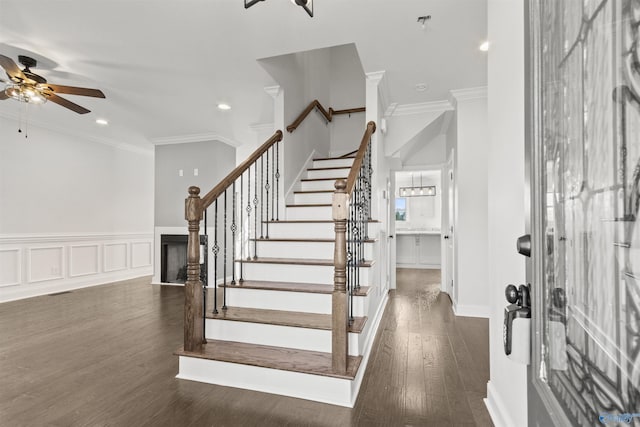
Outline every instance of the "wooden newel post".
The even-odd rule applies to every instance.
[[[201,350],[204,339],[204,335],[202,319],[203,313],[203,299],[202,283],[200,279],[200,238],[199,233],[200,227],[200,223],[203,213],[201,200],[199,195],[200,189],[194,185],[188,188],[189,197],[185,199],[185,218],[188,222],[187,272],[187,279],[185,283],[184,328],[184,351],[197,351]]]
[[[334,261],[335,270],[334,277],[334,289],[332,295],[332,366],[335,373],[346,374],[348,353],[348,314],[346,286],[346,265],[347,261],[346,242],[346,234],[349,196],[346,192],[346,180],[338,179],[335,184],[336,189],[333,195],[332,212],[335,228],[335,238]]]

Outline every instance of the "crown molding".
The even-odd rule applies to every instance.
[[[383,115],[384,117],[388,117],[392,116],[394,112],[398,106],[398,103],[390,103],[384,112]]]
[[[452,90],[450,92],[450,102],[455,106],[457,102],[462,102],[479,99],[487,98],[487,86],[482,86],[476,87],[462,89]]]
[[[264,87],[265,92],[275,99],[280,93],[281,91],[281,86],[277,85],[272,86]]]
[[[257,133],[262,132],[268,131],[272,132],[274,128],[274,123],[272,122],[270,123],[260,123],[250,124],[249,127],[251,130]]]
[[[216,133],[202,133],[198,134],[181,135],[168,137],[159,137],[148,139],[154,146],[161,145],[180,144],[202,142],[219,141],[233,147],[239,147],[241,143],[226,137],[220,135]]]
[[[61,135],[69,136],[90,141],[126,151],[147,155],[153,155],[154,152],[152,147],[147,148],[114,140],[110,138],[101,137],[82,132],[72,130],[72,128],[54,125],[29,118],[29,126],[48,131],[54,132]],[[19,120],[18,116],[0,111],[0,117],[10,120],[18,122]]]
[[[384,79],[386,72],[385,70],[376,71],[370,72],[365,73],[366,80],[374,84],[378,87],[378,92],[380,99],[380,103],[382,107],[382,111],[388,109],[390,96],[388,86],[387,79]]]
[[[401,116],[417,114],[448,111],[454,109],[454,107],[448,100],[443,100],[439,101],[420,103],[397,105],[392,112],[391,116]]]

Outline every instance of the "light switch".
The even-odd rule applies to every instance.
[[[181,169],[180,168],[178,173],[181,178],[183,175],[183,170]]]
[[[198,176],[198,168],[194,168],[193,172],[194,176]]]

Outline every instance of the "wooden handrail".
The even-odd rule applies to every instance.
[[[353,109],[334,110],[333,108],[329,108],[328,111],[322,106],[320,102],[316,99],[311,102],[294,121],[293,123],[286,128],[289,133],[293,132],[304,120],[308,116],[310,112],[316,108],[318,109],[328,122],[331,122],[334,115],[348,114],[362,112],[366,111],[366,107],[351,108]]]
[[[362,138],[361,143],[351,168],[347,179],[346,188],[346,193],[351,194],[354,188],[358,174],[360,170],[364,156],[370,141],[372,134],[375,133],[376,127],[375,122],[371,121],[367,123],[367,126]]]
[[[272,136],[249,157],[232,171],[201,199],[202,207],[203,210],[210,206],[215,200],[219,196],[258,159],[274,144],[282,140],[283,134],[281,130],[277,130]]]

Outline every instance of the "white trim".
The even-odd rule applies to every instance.
[[[129,267],[128,259],[129,257],[129,245],[125,242],[115,242],[111,243],[107,243],[103,245],[104,249],[103,250],[103,272],[113,272],[125,270]],[[109,246],[125,246],[125,263],[124,267],[120,268],[111,268],[107,269],[107,253],[106,248]]]
[[[490,311],[491,311],[489,306],[475,305],[461,305],[454,302],[453,305],[453,311],[456,316],[471,317],[486,318],[490,318]]]
[[[487,86],[479,86],[470,88],[450,90],[450,99],[451,103],[455,106],[457,102],[462,102],[479,99],[487,98]]]
[[[297,175],[294,179],[293,182],[289,188],[285,193],[284,197],[285,205],[291,201],[293,201],[293,192],[300,188],[301,188],[301,180],[303,175],[307,173],[307,169],[313,165],[313,160],[317,153],[314,148],[311,153],[303,165],[301,169]],[[287,213],[285,209],[283,217],[284,215],[285,218]]]
[[[251,130],[257,133],[268,131],[270,132],[274,132],[274,126],[275,126],[273,122],[269,122],[271,123],[260,123],[250,124],[249,127]]]
[[[392,115],[395,117],[402,116],[425,113],[442,112],[447,111],[454,110],[454,106],[450,101],[446,100],[439,100],[441,101],[436,101],[420,103],[398,105],[393,111]]]
[[[59,234],[52,233],[42,234],[10,234],[0,235],[0,245],[9,244],[41,244],[51,242],[61,243],[70,242],[105,240],[140,239],[153,239],[153,233],[117,233],[105,233]]]
[[[265,92],[275,99],[280,93],[281,89],[281,86],[277,85],[273,85],[275,86],[270,86],[264,87]]]
[[[29,283],[37,283],[47,281],[63,279],[64,277],[65,253],[63,245],[57,245],[53,246],[49,246],[33,247],[27,249],[27,257],[28,261],[27,264],[28,268],[27,281]],[[34,251],[46,250],[49,249],[56,249],[60,251],[60,261],[57,267],[59,272],[55,275],[52,272],[51,276],[34,280],[32,275],[33,259],[33,255],[32,255]]]
[[[385,70],[381,70],[377,71],[369,72],[365,73],[366,80],[374,84],[378,87],[378,94],[381,107],[382,105],[382,110],[388,109],[390,96],[389,97],[388,79],[384,79],[386,72]]]
[[[414,269],[441,269],[441,263],[418,264],[397,262],[397,268]],[[402,235],[400,232],[400,234],[396,233],[398,235]]]
[[[100,266],[99,257],[100,248],[99,244],[83,244],[79,245],[70,245],[68,248],[68,265],[69,277],[77,277],[98,274],[100,270]],[[74,274],[73,269],[74,262],[73,261],[73,248],[85,248],[87,247],[91,247],[95,248],[95,271],[82,273]]]
[[[518,424],[513,421],[509,415],[509,411],[505,410],[506,406],[498,394],[491,381],[487,381],[487,397],[483,400],[495,427],[507,427],[521,425],[522,423]],[[522,417],[526,417],[525,413]]]
[[[34,127],[64,135],[86,140],[110,146],[119,149],[145,155],[153,155],[153,149],[150,147],[148,148],[113,140],[109,138],[99,137],[92,134],[88,134],[81,132],[75,131],[72,126],[67,127],[63,127],[46,123],[29,118],[29,126]],[[17,115],[9,114],[5,112],[0,112],[0,117],[17,122],[19,119]]]
[[[151,241],[135,241],[130,243],[130,262],[129,264],[131,268],[137,268],[148,267],[152,266],[153,262],[153,246]],[[148,249],[148,259],[145,264],[134,264],[134,245],[146,245]]]
[[[20,285],[22,282],[22,252],[21,248],[4,248],[0,250],[0,252],[16,252],[17,254],[15,269],[17,281],[12,283],[0,283],[0,288],[4,287]]]
[[[233,147],[238,147],[242,145],[242,143],[223,136],[217,133],[199,133],[201,134],[180,135],[168,137],[161,137],[151,138],[149,141],[155,146],[162,145],[181,144],[188,143],[205,142],[218,141]]]

